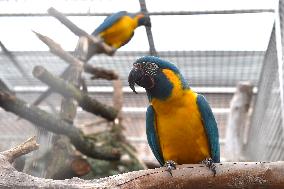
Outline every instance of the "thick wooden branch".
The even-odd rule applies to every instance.
[[[48,37],[36,32],[34,32],[39,38],[39,39],[47,45],[52,53],[58,56],[65,61],[71,65],[82,67],[83,65],[85,73],[86,72],[94,75],[93,79],[97,78],[101,78],[111,80],[116,79],[118,78],[117,74],[112,71],[103,69],[104,68],[97,68],[89,64],[83,62],[69,53],[63,50],[61,46],[57,43]],[[33,105],[37,105],[50,95],[53,91],[51,89],[47,89],[47,91],[42,94],[33,104]],[[70,66],[59,76],[62,78],[66,79],[71,68],[71,66]]]
[[[98,78],[109,80],[117,80],[118,78],[118,76],[114,71],[105,69],[103,68],[95,67],[89,64],[85,64],[84,67],[84,71],[88,73],[94,75],[90,78],[93,79],[100,79]]]
[[[216,164],[217,173],[214,178],[212,171],[203,165],[199,164],[178,165],[176,170],[172,170],[172,176],[163,168],[151,169],[126,173],[100,179],[90,180],[84,180],[77,178],[61,180],[53,180],[34,177],[21,172],[16,171],[9,161],[9,160],[3,151],[0,155],[0,186],[4,188],[13,188],[17,189],[24,188],[67,188],[80,189],[93,188],[91,189],[101,188],[146,189],[154,188],[161,189],[181,188],[190,189],[202,189],[206,188],[217,189],[225,189],[240,188],[244,189],[257,188],[277,189],[284,188],[284,161],[274,162],[245,162],[233,163],[229,162]],[[19,146],[14,149],[20,148]]]
[[[122,87],[123,89],[122,83],[123,82],[119,79],[113,81],[113,91],[114,89],[113,96],[113,104],[115,108],[119,111],[121,111],[123,106],[123,92]]]
[[[71,97],[66,97],[62,99],[61,104],[61,108],[60,115],[62,119],[66,120],[71,123],[73,123],[77,113],[77,108],[78,102],[74,99]],[[69,75],[67,77],[66,81],[70,84],[76,88],[77,88],[80,86],[81,82],[80,82],[82,70],[82,67],[75,66],[71,66]]]
[[[100,49],[100,50],[109,55],[113,55],[115,51],[112,47],[109,46],[101,40],[94,36],[89,34],[83,30],[81,29],[64,16],[64,15],[55,9],[55,8],[52,7],[48,9],[48,13],[52,16],[53,16],[57,19],[64,25],[72,32],[79,37],[83,36],[87,37],[89,41]]]
[[[86,94],[82,92],[72,85],[71,85],[67,83],[63,80],[50,74],[47,70],[40,66],[36,66],[33,71],[34,76],[42,81],[52,88],[55,91],[66,97],[71,97],[77,100],[82,108],[87,111],[103,117],[110,121],[112,121],[116,118],[118,111],[113,108],[109,106],[104,105],[92,98],[91,98]]]
[[[54,8],[52,7],[51,6],[48,10],[49,15],[53,16],[54,17],[58,20],[64,25],[73,33],[79,37],[81,36],[85,36],[89,34],[88,33],[81,29],[73,23],[68,19],[61,13]]]
[[[88,156],[92,157],[96,159],[111,160],[118,160],[120,157],[118,150],[108,147],[95,145],[95,143],[83,135],[83,134],[79,129],[63,120],[48,113],[42,110],[37,107],[30,105],[12,95],[0,90],[0,106],[7,111],[13,112],[23,118],[35,124],[36,126],[44,128],[49,131],[53,132],[57,134],[62,134],[70,138],[72,144],[76,147],[77,150]]]
[[[252,162],[248,163],[244,162],[240,163],[222,163],[216,164],[217,168],[217,175],[214,177],[212,172],[205,166],[198,164],[178,165],[176,170],[172,170],[172,176],[163,168],[151,169],[126,173],[100,179],[90,180],[84,180],[77,178],[61,180],[55,180],[33,177],[24,173],[15,170],[5,156],[1,155],[0,158],[0,186],[4,188],[13,188],[17,189],[24,188],[52,188],[57,189],[61,188],[86,189],[90,188],[94,189],[99,188],[148,189],[152,188],[163,189],[179,188],[192,189],[202,189],[206,188],[217,189],[225,189],[240,188],[244,189],[257,188],[279,189],[284,187],[284,162],[262,162],[258,163]]]
[[[142,189],[149,188],[180,188],[193,189],[216,188],[220,189],[241,188],[280,188],[284,187],[284,162],[262,163],[253,163],[255,162],[248,163],[242,162],[244,163],[226,163],[216,164],[217,168],[217,175],[214,177],[212,172],[208,170],[208,168],[198,164],[184,165],[177,166],[177,169],[172,172],[174,176],[172,176],[163,168],[134,172],[121,175],[117,175],[108,179],[110,180],[105,179],[105,182],[100,184],[105,187],[130,188],[138,188]]]
[[[76,67],[78,68],[76,69],[80,69],[83,67],[84,63],[85,62],[83,62],[69,53],[63,50],[61,46],[57,43],[48,37],[36,32],[34,32],[40,40],[46,44],[50,49],[50,51],[54,54],[58,56],[65,61],[71,65],[59,76],[65,79],[67,79],[67,77],[72,73],[70,73],[73,68],[72,69],[72,65]],[[42,94],[34,101],[33,105],[37,105],[41,102],[51,94],[52,94],[52,91],[49,87],[46,91]]]
[[[68,63],[72,65],[77,66],[83,67],[83,65],[84,63],[69,53],[63,50],[63,48],[57,43],[53,40],[48,37],[34,31],[34,32],[40,40],[46,44],[50,49],[50,51],[61,58]]]
[[[116,80],[118,77],[118,75],[114,72],[113,71],[95,67],[87,63],[85,63],[84,66],[84,71],[93,75],[92,79],[98,79],[98,78],[110,80]],[[44,100],[50,95],[52,94],[52,90],[49,88],[43,93],[34,101],[33,105],[37,105],[41,103]],[[60,78],[66,79],[67,78],[67,74],[71,68],[71,66],[69,66],[60,76]]]
[[[1,152],[1,155],[5,156],[7,158],[8,162],[12,163],[15,159],[21,156],[29,153],[33,151],[38,149],[39,148],[39,144],[36,143],[36,138],[35,136],[28,139],[28,140],[21,144],[16,147],[13,148],[6,151]]]

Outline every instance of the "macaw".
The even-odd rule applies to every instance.
[[[212,170],[215,177],[216,171],[216,167],[214,163],[220,162],[220,152],[218,128],[212,111],[205,97],[195,92],[189,87],[188,83],[175,65],[169,62],[153,56],[145,56],[137,60],[133,63],[133,67],[129,74],[128,80],[130,88],[136,93],[135,88],[135,83],[145,89],[150,103],[146,113],[146,128],[147,140],[154,155],[160,164],[166,166],[168,171],[172,174],[170,170],[175,169],[175,164],[188,164],[203,163]]]
[[[106,43],[112,47],[116,49],[117,49],[126,44],[130,41],[134,34],[134,30],[138,27],[142,25],[147,26],[151,26],[150,18],[144,14],[140,12],[135,14],[126,12],[127,11],[120,11],[109,16],[105,19],[101,25],[96,28],[92,35],[101,37],[104,41]]]

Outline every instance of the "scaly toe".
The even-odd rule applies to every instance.
[[[216,166],[211,158],[207,158],[201,162],[203,164],[207,167],[213,172],[214,176],[216,175]]]
[[[172,170],[175,170],[176,168],[177,163],[172,160],[168,160],[167,162],[166,160],[164,167],[166,167],[166,171],[168,171],[172,177]]]

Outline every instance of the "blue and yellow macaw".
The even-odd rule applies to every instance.
[[[174,169],[175,163],[180,164],[198,163],[202,162],[206,165],[216,174],[215,163],[220,162],[220,153],[218,129],[214,116],[210,107],[204,96],[198,94],[192,90],[176,66],[169,62],[153,56],[146,56],[138,59],[133,65],[133,68],[130,73],[128,79],[130,88],[136,93],[134,85],[136,84],[146,89],[147,94],[150,104],[147,110],[146,117],[146,131],[148,142],[154,155],[161,165],[166,165],[168,170]]]
[[[103,22],[92,34],[92,35],[101,37],[104,41],[106,43],[112,47],[116,49],[117,49],[124,45],[130,41],[134,34],[134,30],[138,27],[142,25],[147,26],[151,26],[150,18],[146,16],[142,13],[140,12],[135,14],[126,12],[127,11],[121,11],[116,13],[115,13],[106,18]]]

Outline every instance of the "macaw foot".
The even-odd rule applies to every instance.
[[[166,167],[166,171],[168,171],[172,177],[172,170],[175,170],[176,168],[177,163],[172,160],[169,160],[165,162],[164,167]]]
[[[214,176],[216,175],[216,166],[211,158],[208,158],[204,159],[201,163],[205,165],[207,167],[213,172]]]

